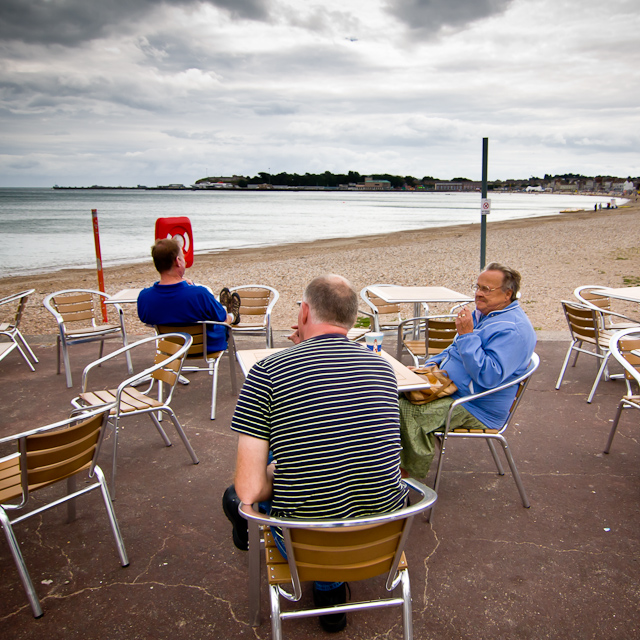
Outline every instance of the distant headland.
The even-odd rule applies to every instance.
[[[483,183],[460,177],[445,181],[428,175],[420,179],[411,176],[399,176],[387,174],[376,174],[365,176],[353,171],[343,174],[336,174],[326,171],[320,174],[293,174],[285,173],[273,174],[262,172],[253,177],[235,175],[231,176],[212,176],[199,179],[191,186],[175,183],[151,187],[143,185],[132,187],[94,185],[87,187],[75,187],[54,185],[52,189],[81,190],[170,190],[175,191],[228,190],[329,191],[386,191],[463,192],[480,191]],[[550,175],[545,174],[543,178],[513,179],[489,181],[487,185],[489,192],[531,192],[601,194],[621,196],[636,194],[640,184],[640,177],[628,177],[596,176],[592,177],[575,174]]]

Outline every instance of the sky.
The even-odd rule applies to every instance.
[[[205,176],[256,175],[260,172],[388,174],[481,180],[483,138],[489,138],[488,176],[491,180],[571,173],[625,177],[640,176],[640,3],[635,0],[377,0],[2,0],[0,15],[0,187],[115,186],[190,184]]]

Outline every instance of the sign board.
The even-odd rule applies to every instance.
[[[491,200],[486,198],[482,198],[481,201],[481,213],[482,215],[486,215],[490,213],[491,211]]]
[[[180,244],[185,258],[186,267],[192,267],[194,255],[193,242],[193,235],[189,217],[168,217],[166,218],[159,218],[156,220],[155,235],[156,240],[163,238],[172,238]]]

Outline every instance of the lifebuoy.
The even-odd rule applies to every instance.
[[[157,218],[155,228],[155,239],[168,238],[173,238],[181,245],[185,259],[186,267],[192,267],[194,257],[193,246],[193,237],[190,219],[185,216],[177,217]]]

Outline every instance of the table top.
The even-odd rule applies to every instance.
[[[138,298],[139,293],[143,290],[140,288],[135,289],[124,289],[111,296],[107,299],[105,299],[105,303],[110,304],[136,303]]]
[[[397,379],[399,392],[409,391],[419,389],[425,389],[431,387],[425,379],[415,373],[389,354],[383,350],[381,354],[393,367]],[[244,375],[246,376],[254,364],[271,354],[284,350],[284,348],[244,350],[237,351],[237,358]]]
[[[595,294],[617,299],[634,302],[640,302],[640,285],[635,287],[607,288],[592,292]]]
[[[369,291],[383,300],[391,304],[402,303],[417,303],[422,302],[431,303],[446,302],[444,303],[467,302],[472,302],[475,298],[452,290],[445,287],[431,286],[383,286],[375,285],[369,287]]]

